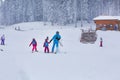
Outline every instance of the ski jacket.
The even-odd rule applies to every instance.
[[[49,45],[48,39],[45,39],[45,41],[43,47],[48,47]]]
[[[29,46],[34,45],[32,46],[37,46],[37,44],[36,40],[32,40],[32,41]]]
[[[55,34],[52,39],[54,43],[58,43],[61,38],[62,37],[58,34]]]
[[[5,35],[1,36],[1,40],[5,40],[5,36],[3,36]]]
[[[44,47],[48,47],[49,45],[49,43],[48,42],[44,42],[43,48]]]

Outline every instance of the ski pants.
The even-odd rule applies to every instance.
[[[52,51],[53,53],[56,45],[56,53],[58,50],[58,42],[53,42]]]
[[[1,45],[5,45],[4,40],[1,40]]]
[[[37,46],[35,45],[33,45],[32,51],[37,51]]]
[[[49,48],[47,47],[44,48],[44,53],[49,53]]]
[[[100,41],[100,47],[103,47],[102,41]]]

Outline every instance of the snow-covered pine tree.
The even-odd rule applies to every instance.
[[[76,21],[81,21],[82,24],[82,20],[92,21],[94,17],[101,15],[109,15],[120,16],[120,0],[0,0],[0,24],[7,25],[9,25],[22,22],[39,21],[47,21],[52,23],[53,24],[57,24],[64,25],[74,23],[76,23]]]

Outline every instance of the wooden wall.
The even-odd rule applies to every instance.
[[[117,23],[118,27],[118,30],[120,30],[120,21],[116,20],[94,20],[94,21],[96,25],[96,30],[102,30],[104,28],[107,30],[115,30],[115,28],[114,28]]]

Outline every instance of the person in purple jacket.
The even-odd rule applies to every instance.
[[[1,37],[1,45],[5,45],[5,36],[4,33]]]
[[[45,40],[44,44],[43,45],[44,49],[44,53],[49,53],[49,47],[48,36]]]

